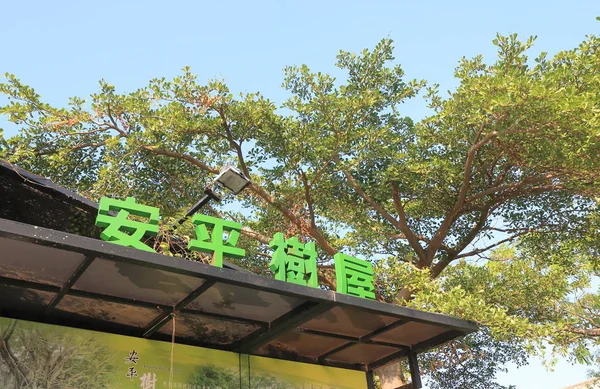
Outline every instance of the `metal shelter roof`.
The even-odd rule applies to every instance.
[[[0,315],[10,317],[160,340],[171,340],[173,316],[176,321],[176,342],[237,352],[359,370],[370,371],[402,357],[415,354],[477,329],[474,323],[454,318],[346,295],[331,291],[299,286],[246,272],[220,268],[196,262],[123,247],[94,239],[0,218]]]

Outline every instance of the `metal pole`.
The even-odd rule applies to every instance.
[[[420,374],[417,357],[417,354],[411,350],[408,355],[408,359],[411,378],[412,384],[412,389],[418,389],[422,388],[422,384]]]
[[[180,225],[187,220],[187,219],[194,214],[201,208],[205,205],[212,199],[219,201],[222,199],[209,188],[206,188],[204,192],[206,194],[192,207],[191,207],[181,219],[179,219],[176,225]]]
[[[374,372],[371,370],[366,373],[367,385],[367,389],[375,389],[374,378]]]

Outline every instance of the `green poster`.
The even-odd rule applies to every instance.
[[[37,388],[60,389],[127,389],[131,388],[152,389],[256,389],[260,388],[277,389],[309,388],[314,389],[364,389],[366,385],[365,374],[361,372],[238,354],[229,352],[189,346],[169,343],[10,319],[0,317],[0,389],[32,389]]]
[[[364,372],[340,369],[323,366],[255,356],[244,356],[247,358],[250,372],[249,379],[249,388],[254,389],[259,388],[282,389],[366,389],[366,376]]]

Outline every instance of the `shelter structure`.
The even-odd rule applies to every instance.
[[[455,338],[477,330],[475,323],[454,318],[346,295],[327,290],[300,286],[247,272],[229,263],[220,268],[197,262],[119,246],[98,239],[99,232],[94,226],[97,204],[38,176],[0,160],[0,317],[9,318],[132,337],[231,352],[241,356],[256,356],[361,372],[365,381],[358,387],[373,388],[373,370],[404,358],[408,359],[413,388],[421,387],[417,355]]]

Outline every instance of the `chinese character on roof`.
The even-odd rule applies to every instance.
[[[236,246],[243,226],[239,223],[225,220],[201,214],[195,214],[192,221],[196,226],[195,230],[197,239],[191,240],[188,245],[188,249],[205,253],[212,254],[212,265],[219,267],[223,267],[223,257],[238,258],[242,258],[245,254],[245,250]],[[207,226],[211,228],[211,232],[209,233]],[[223,236],[226,232],[227,237]]]
[[[147,206],[137,203],[134,197],[128,197],[125,201],[103,197],[100,201],[98,214],[96,220],[96,225],[105,228],[101,234],[101,238],[106,241],[120,245],[153,252],[154,250],[140,241],[145,235],[154,236],[158,233],[159,208]],[[129,219],[129,215],[133,215],[149,219],[147,222],[143,222]],[[109,211],[119,211],[115,216],[110,215]]]
[[[337,287],[337,292],[364,298],[375,299],[372,264],[370,262],[358,259],[342,253],[336,253],[334,257]]]
[[[297,237],[293,237],[285,240],[283,233],[276,233],[273,239],[269,244],[274,250],[270,264],[270,269],[275,273],[275,279],[289,282],[304,286],[318,287],[318,280],[316,260],[317,254],[314,242],[303,244],[299,242]]]

